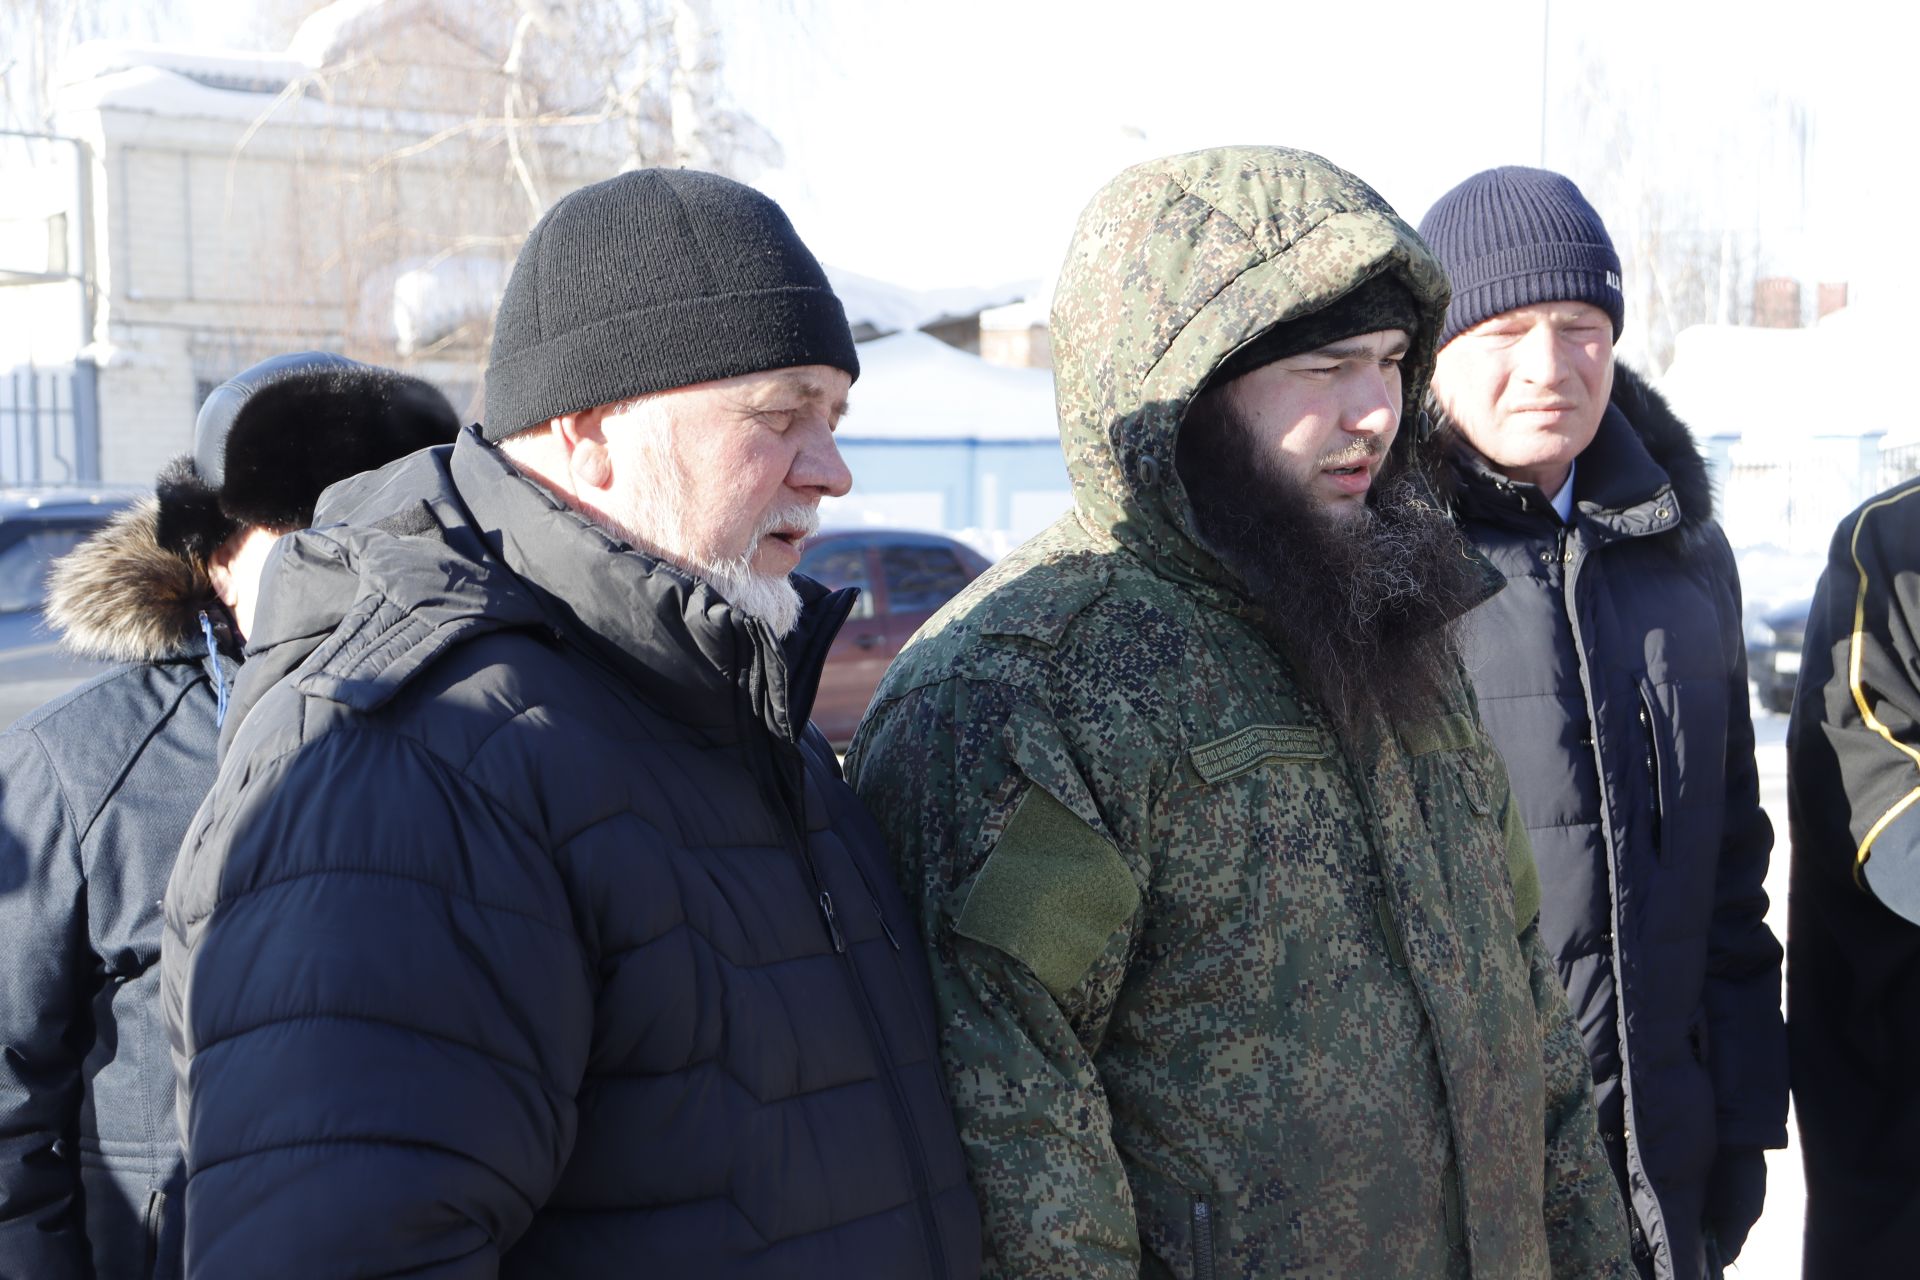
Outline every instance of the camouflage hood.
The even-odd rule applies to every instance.
[[[1176,435],[1188,405],[1218,366],[1242,346],[1278,324],[1315,312],[1381,273],[1396,274],[1422,310],[1423,322],[1403,367],[1403,429],[1394,449],[1410,449],[1450,292],[1445,273],[1415,232],[1365,183],[1312,153],[1272,147],[1235,147],[1159,159],[1127,169],[1097,194],[1081,216],[1055,294],[1051,320],[1061,438],[1081,520],[1173,577],[1217,584],[1233,580],[1197,542],[1190,504],[1174,465]]]

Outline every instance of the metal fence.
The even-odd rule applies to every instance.
[[[99,438],[96,369],[90,362],[52,368],[21,365],[0,373],[0,485],[25,487],[96,483],[99,478]]]
[[[1885,490],[1920,475],[1920,442],[1885,447],[1882,452],[1879,480],[1879,488]]]

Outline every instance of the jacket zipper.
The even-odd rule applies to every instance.
[[[902,950],[900,942],[886,918],[877,894],[861,862],[849,852],[848,860],[852,865],[860,881],[882,930],[894,951],[898,952]]]
[[[788,833],[817,897],[817,903],[835,953],[842,958],[844,979],[854,990],[876,1068],[892,1108],[912,1182],[916,1211],[920,1219],[934,1278],[948,1276],[943,1244],[933,1206],[923,1142],[895,1071],[880,1020],[840,927],[834,903],[809,845],[805,814],[806,750],[797,739],[776,742],[771,750],[756,749],[753,729],[767,730],[756,722],[741,724],[741,739],[754,771],[771,791],[788,819]],[[797,786],[788,787],[782,771],[786,764],[796,765]],[[850,849],[846,858],[860,872],[856,857]],[[793,754],[787,759],[781,758],[786,750]]]
[[[1608,777],[1603,750],[1609,739],[1598,718],[1587,651],[1582,633],[1577,593],[1578,564],[1565,551],[1568,529],[1563,524],[1557,538],[1562,564],[1561,593],[1579,674],[1582,696],[1590,718],[1593,754],[1598,778]],[[1619,889],[1620,867],[1620,834],[1613,826],[1604,798],[1598,811],[1607,855],[1609,930],[1609,958],[1619,996],[1616,1007],[1625,1010],[1624,986],[1627,978],[1619,963],[1622,933]],[[1633,1131],[1635,1084],[1632,1053],[1624,1014],[1617,1013],[1615,1030],[1620,1054],[1620,1075],[1624,1121],[1621,1138],[1626,1148],[1626,1162],[1630,1178],[1645,1178],[1644,1164]],[[1657,844],[1660,826],[1657,758],[1653,754],[1652,722],[1646,686],[1637,689],[1640,698],[1639,717],[1648,731],[1648,766],[1654,781],[1654,834],[1656,841],[1656,859],[1660,857]],[[1640,1229],[1637,1212],[1629,1202],[1627,1217],[1637,1238]]]
[[[1215,1260],[1215,1224],[1211,1204],[1203,1197],[1195,1196],[1191,1211],[1191,1226],[1193,1258],[1193,1272],[1195,1280],[1214,1280],[1216,1275]]]
[[[948,1274],[940,1232],[933,1206],[929,1179],[924,1164],[924,1144],[895,1072],[878,1019],[865,984],[861,979],[853,956],[841,944],[836,947],[844,961],[847,981],[855,989],[878,1073],[882,1078],[900,1130],[911,1177],[916,1207],[921,1218],[934,1277],[944,1277]],[[830,899],[823,889],[821,896],[824,908],[831,913]],[[934,1070],[941,1070],[936,1060]]]
[[[882,1080],[900,1132],[913,1187],[916,1210],[920,1217],[934,1277],[946,1277],[948,1272],[924,1162],[924,1145],[893,1067],[879,1019],[839,925],[834,905],[809,846],[802,802],[799,808],[784,804],[789,820],[789,835],[794,841],[800,860],[818,895],[817,902],[835,952],[843,959],[845,979],[855,992],[878,1075]],[[804,794],[805,749],[791,743],[799,760]],[[859,874],[856,857],[850,849],[846,855]],[[776,772],[780,765],[774,760],[770,768]]]

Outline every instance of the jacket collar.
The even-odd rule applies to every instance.
[[[611,535],[513,467],[499,451],[465,434],[451,453],[451,476],[491,554],[526,584],[561,631],[582,641],[652,702],[685,723],[723,734],[736,723],[741,697],[751,716],[780,738],[795,740],[805,729],[828,648],[855,602],[856,591],[831,592],[810,580],[795,579],[803,595],[803,618],[784,643],[762,621],[738,612],[708,583]]]
[[[1574,478],[1574,509],[1608,538],[1652,536],[1696,529],[1712,520],[1711,487],[1707,468],[1689,433],[1664,400],[1631,370],[1616,363],[1613,395],[1593,440],[1579,456]],[[1435,411],[1440,437],[1448,443],[1451,500],[1466,516],[1522,522],[1556,522],[1549,497],[1536,486],[1507,479],[1470,447],[1441,411]]]
[[[618,541],[562,503],[469,429],[454,446],[423,451],[328,490],[313,529],[281,539],[269,561],[255,638],[237,695],[242,715],[272,683],[290,675],[302,692],[366,711],[382,705],[453,646],[497,629],[539,630],[568,641],[665,713],[720,740],[737,740],[754,721],[779,738],[796,739],[804,731],[828,648],[857,596],[796,578],[805,602],[801,623],[783,645],[758,621],[736,612],[706,583]],[[229,716],[228,739],[241,716]]]

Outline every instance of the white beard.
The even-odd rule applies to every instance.
[[[802,607],[800,596],[787,576],[756,573],[741,559],[720,565],[695,566],[692,571],[707,581],[738,611],[763,620],[777,638],[784,638],[797,627]]]
[[[683,469],[670,449],[642,446],[627,465],[640,482],[623,494],[615,509],[597,519],[631,544],[656,555],[707,582],[734,610],[763,621],[777,638],[784,638],[796,628],[803,605],[798,593],[787,575],[756,572],[751,561],[762,540],[775,529],[798,530],[810,535],[818,526],[818,508],[807,503],[770,511],[755,528],[743,551],[728,556],[715,549],[695,547],[686,529],[680,499],[685,490]]]

